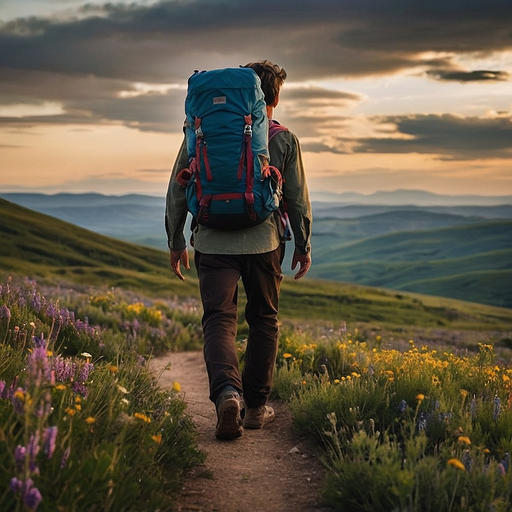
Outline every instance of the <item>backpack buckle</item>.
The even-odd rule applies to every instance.
[[[250,124],[246,124],[244,128],[244,135],[252,137],[252,128]]]

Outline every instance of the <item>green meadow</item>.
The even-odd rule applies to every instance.
[[[169,391],[160,390],[147,362],[156,353],[201,348],[200,311],[196,277],[193,270],[183,284],[168,270],[168,253],[115,240],[0,200],[0,267],[0,503],[5,510],[171,511],[185,471],[201,462],[204,456],[197,448],[194,428],[178,392],[179,382]],[[310,278],[296,282],[286,277],[282,288],[280,349],[276,362],[274,395],[288,402],[297,432],[319,444],[328,476],[323,495],[336,511],[507,511],[512,508],[510,456],[512,445],[512,310],[453,299]],[[241,307],[239,341],[242,365],[246,330]],[[445,251],[455,256],[455,247]]]

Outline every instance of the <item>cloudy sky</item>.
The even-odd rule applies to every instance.
[[[81,192],[164,194],[181,135],[187,79],[193,70],[237,66],[254,60],[269,59],[286,68],[288,75],[275,116],[300,137],[311,190],[371,192],[379,190],[422,189],[438,193],[498,195],[512,194],[512,2],[508,0],[279,0],[112,0],[0,0],[0,191]]]

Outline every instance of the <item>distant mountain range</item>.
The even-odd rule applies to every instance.
[[[322,202],[333,202],[341,204],[388,205],[395,206],[401,205],[428,206],[483,206],[512,205],[512,195],[496,196],[464,195],[443,195],[421,190],[395,190],[393,191],[380,191],[367,195],[354,192],[350,192],[338,193],[326,191],[311,193],[312,200]]]
[[[313,249],[313,265],[308,276],[337,281],[341,281],[456,298],[512,308],[512,197],[504,196],[500,199],[477,196],[444,196],[417,191],[397,191],[392,193],[383,192],[367,196],[356,194],[338,194],[329,196],[333,201],[313,201],[314,220],[312,241]],[[8,193],[0,196],[12,202],[110,237],[167,251],[164,217],[165,198],[141,195],[105,196],[98,194],[18,194]],[[283,268],[289,274],[291,251],[289,246]],[[373,204],[378,198],[389,203],[402,199],[402,204]],[[437,204],[422,207],[421,201],[432,201],[437,198]],[[356,195],[361,202],[349,204],[347,200],[350,195],[354,199]],[[415,197],[416,204],[406,204]]]

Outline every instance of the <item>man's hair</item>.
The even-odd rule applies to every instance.
[[[267,105],[274,105],[275,101],[284,82],[287,77],[286,71],[282,68],[268,60],[263,60],[246,64],[244,67],[253,69],[260,78],[262,90],[265,96],[265,101]]]

